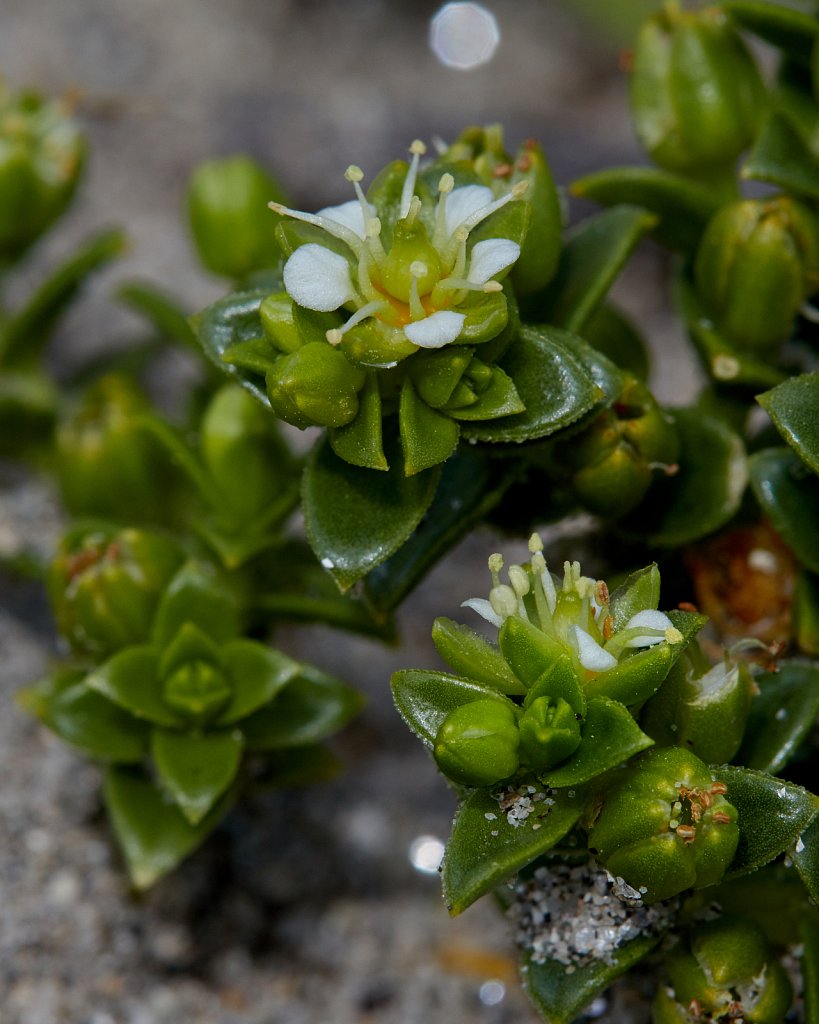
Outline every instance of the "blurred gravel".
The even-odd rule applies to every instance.
[[[0,800],[0,1020],[5,1024],[435,1024],[523,1024],[536,1019],[515,979],[514,952],[507,928],[488,900],[451,922],[439,898],[437,878],[415,873],[406,852],[416,835],[445,837],[455,802],[391,707],[386,683],[394,667],[437,663],[428,637],[431,618],[486,590],[485,558],[495,541],[482,533],[472,537],[426,581],[402,612],[402,651],[312,628],[283,632],[282,647],[344,674],[370,696],[366,713],[338,744],[349,770],[337,781],[306,793],[258,797],[230,817],[204,849],[142,900],[130,896],[99,805],[97,773],[14,708],[14,692],[45,669],[55,644],[43,596],[35,584],[2,578],[0,645],[3,649]],[[117,282],[137,276],[159,282],[195,310],[219,296],[223,286],[197,269],[180,215],[184,185],[193,163],[207,156],[245,150],[271,165],[297,203],[312,209],[348,196],[341,170],[353,161],[371,174],[418,136],[452,138],[465,123],[502,120],[512,147],[529,135],[542,139],[560,183],[600,166],[638,159],[627,122],[625,87],[613,50],[587,38],[554,0],[486,0],[499,19],[503,43],[490,65],[464,74],[441,67],[427,48],[427,25],[436,3],[299,0],[3,0],[0,16],[0,71],[15,85],[31,84],[54,94],[73,91],[93,149],[90,171],[75,207],[14,283],[12,299],[95,227],[125,224],[133,246],[118,266],[98,276],[66,321],[52,354],[57,366],[80,361],[130,338],[139,325],[110,299]],[[48,486],[8,468],[0,469],[0,555],[35,556],[49,550],[60,524]],[[679,356],[661,300],[662,266],[649,250],[626,275],[617,295],[655,337],[667,339],[662,358],[668,401],[690,391],[695,370]],[[492,978],[506,984],[506,995],[496,1006],[480,1001],[481,985]],[[619,997],[604,1019],[640,1021]]]

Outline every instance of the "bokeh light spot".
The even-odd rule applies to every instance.
[[[500,30],[495,16],[481,4],[472,2],[452,2],[442,6],[431,20],[429,40],[431,49],[442,63],[448,67],[465,70],[478,67],[492,59],[500,40]]]
[[[410,845],[408,853],[410,861],[414,868],[421,873],[428,874],[436,874],[442,861],[444,850],[444,844],[438,837],[427,835],[422,835],[415,838]]]

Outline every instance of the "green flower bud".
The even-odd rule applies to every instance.
[[[787,195],[766,200],[746,200],[725,206],[712,218],[702,238],[695,262],[696,283],[722,334],[739,349],[770,356],[789,335],[800,307],[819,285],[819,226],[812,212],[803,204]]]
[[[555,766],[574,752],[581,743],[581,728],[577,715],[569,703],[563,698],[538,697],[529,705],[519,723],[521,748],[527,762],[534,770],[545,770]]]
[[[439,768],[449,778],[458,783],[470,786],[488,786],[510,777],[519,767],[518,751],[520,736],[514,706],[509,702],[488,699],[477,701],[458,707],[448,714],[438,730],[434,746],[434,755]]]
[[[216,717],[229,701],[232,695],[232,688],[226,676],[219,666],[203,659],[196,659],[185,663],[174,669],[163,682],[163,699],[168,706],[180,713],[197,725],[202,725]]]
[[[402,302],[408,303],[413,289],[413,282],[417,283],[418,296],[423,297],[429,294],[441,276],[441,263],[439,254],[433,246],[423,225],[417,222],[409,226],[400,221],[396,224],[392,245],[380,269],[381,282],[388,292]]]
[[[641,727],[660,745],[675,745],[685,747],[708,764],[728,763],[739,750],[750,708],[754,684],[745,663],[736,664],[727,660],[705,671],[690,656],[690,647],[671,670],[659,691],[645,704],[641,717]]]
[[[120,531],[93,528],[74,531],[64,537],[48,574],[48,590],[59,629],[76,651],[101,660],[123,647],[147,641],[160,595],[184,559],[182,553],[174,542],[160,534],[132,529]]]
[[[150,410],[150,405],[133,381],[124,376],[112,374],[99,379],[85,393],[78,404],[62,417],[57,429],[57,472],[64,502],[71,514],[140,521],[164,519],[168,505],[168,492],[172,478],[167,461],[158,445],[139,423],[139,417]]]
[[[267,376],[267,391],[275,413],[283,420],[303,429],[309,426],[341,427],[355,419],[359,407],[358,394],[364,385],[366,377],[364,372],[350,364],[343,354],[325,342],[311,342],[289,355],[281,358]]]
[[[744,1020],[751,1024],[780,1024],[791,1005],[793,994],[788,976],[779,961],[773,957],[764,934],[757,925],[741,917],[725,916],[698,926],[666,956],[664,963],[671,986],[660,991],[653,1007],[654,1024],[692,1020]]]
[[[46,100],[34,93],[26,92],[15,94],[0,80],[0,263],[16,258],[56,220],[69,204],[79,179],[85,155],[84,142],[64,103]]]
[[[648,751],[631,767],[623,770],[605,798],[602,810],[589,835],[589,849],[609,870],[643,893],[646,902],[665,900],[689,888],[700,888],[720,881],[733,859],[739,838],[736,809],[725,799],[726,785],[713,778],[707,766],[690,752],[677,747]]]
[[[202,162],[194,171],[189,182],[187,202],[189,222],[200,260],[213,273],[236,279],[244,277],[253,271],[277,265],[282,255],[275,234],[277,220],[266,207],[269,202],[282,200],[282,194],[278,185],[258,163],[246,156],[238,155],[227,158]]]
[[[238,385],[226,385],[215,394],[207,408],[201,422],[201,450],[206,464],[221,494],[225,511],[233,517],[247,519],[263,514],[282,495],[282,487],[295,472],[294,460],[278,433],[275,419],[254,397]]]
[[[707,178],[710,172],[729,169],[754,138],[764,106],[764,87],[753,58],[723,12],[717,6],[694,11],[681,11],[677,3],[667,2],[659,13],[646,21],[638,37],[634,57],[632,87],[632,112],[637,135],[654,161],[662,167]]]

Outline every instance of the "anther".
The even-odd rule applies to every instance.
[[[337,328],[326,330],[326,340],[333,346],[340,344],[343,339],[343,332]]]
[[[727,785],[721,781],[715,781],[710,788],[710,793],[715,796],[719,795],[723,795],[727,793],[728,789]]]
[[[408,151],[413,155],[422,156],[426,154],[427,148],[423,141],[416,139],[411,144]]]
[[[668,643],[675,644],[683,641],[684,637],[680,630],[673,626],[667,628],[664,632],[664,638]]]
[[[531,553],[542,552],[544,548],[544,545],[542,539],[538,533],[532,533],[528,542],[528,548]]]
[[[455,184],[453,174],[446,172],[441,177],[438,184],[438,190],[439,194],[449,194],[453,189]]]
[[[411,276],[415,278],[422,278],[427,274],[428,268],[426,264],[420,260],[416,260],[411,263],[409,268]]]
[[[504,289],[502,285],[499,281],[490,280],[482,286],[482,291],[485,293],[495,293],[500,292]]]
[[[546,561],[541,551],[535,551],[532,555],[530,560],[531,568],[534,573],[539,574],[546,570]]]
[[[514,199],[518,200],[522,198],[528,190],[529,186],[529,181],[521,181],[512,186],[511,194]]]
[[[518,565],[511,565],[508,570],[510,583],[517,596],[521,598],[530,592],[530,581],[528,575],[522,567]]]
[[[502,584],[492,588],[489,597],[490,605],[497,615],[504,619],[516,614],[518,611],[518,598],[511,586]]]
[[[720,811],[712,813],[711,820],[716,824],[729,824],[731,820],[730,816],[724,812]]]
[[[347,169],[344,174],[346,180],[351,183],[359,182],[363,180],[364,174],[361,168],[355,165],[350,165]]]

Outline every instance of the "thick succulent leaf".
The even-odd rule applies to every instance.
[[[659,605],[661,580],[659,570],[655,562],[648,566],[629,575],[626,580],[611,593],[609,603],[615,632],[623,628],[634,614],[644,610],[656,610]]]
[[[556,325],[579,333],[604,299],[614,281],[642,237],[656,226],[657,218],[645,210],[635,207],[621,205],[589,218],[581,223],[568,235],[555,276],[546,289],[525,301],[524,310],[528,318]]]
[[[147,749],[148,726],[87,686],[83,673],[69,672],[47,678],[18,696],[19,702],[62,739],[91,757],[114,763],[135,763],[141,761]]]
[[[243,721],[241,727],[249,749],[268,751],[300,747],[316,743],[342,729],[360,710],[363,704],[362,696],[340,680],[313,667],[302,665],[274,702]]]
[[[581,744],[573,755],[560,766],[544,774],[544,781],[554,789],[586,783],[604,772],[628,761],[631,757],[653,745],[654,741],[640,730],[630,713],[622,704],[604,697],[590,699],[582,729]]]
[[[181,720],[163,700],[163,686],[159,672],[159,655],[156,648],[146,645],[128,647],[112,657],[92,672],[86,679],[86,685],[134,716],[157,725],[172,727],[181,725]]]
[[[391,685],[393,696],[397,709],[408,726],[422,741],[426,746],[431,748],[441,724],[451,711],[460,706],[480,700],[495,700],[509,707],[511,702],[490,685],[485,685],[445,673],[421,669],[399,670],[393,674]]]
[[[527,992],[546,1024],[571,1024],[588,1004],[614,981],[643,959],[658,943],[660,937],[647,935],[634,939],[613,952],[611,964],[600,960],[567,972],[566,965],[554,960],[538,963],[527,958],[522,968],[522,979]]]
[[[726,783],[728,790],[726,798],[737,809],[740,834],[739,844],[726,878],[736,877],[754,871],[797,843],[800,836],[813,822],[819,811],[819,799],[801,787],[759,771],[726,765],[712,768],[712,776]]]
[[[639,704],[648,699],[660,686],[670,670],[689,642],[704,625],[707,620],[706,616],[673,610],[668,613],[673,625],[683,634],[683,641],[672,644],[665,641],[624,657],[617,666],[590,679],[586,684],[587,693],[591,696],[605,696],[628,706]]]
[[[790,854],[804,884],[815,904],[819,905],[819,818],[815,818],[813,822],[800,836]],[[816,995],[819,1002],[819,990]],[[816,963],[819,964],[818,956]]]
[[[312,451],[305,468],[302,495],[307,532],[313,550],[324,568],[329,569],[341,590],[346,590],[400,548],[414,531],[432,502],[441,472],[438,466],[409,477],[404,474],[403,461],[394,441],[386,447],[390,472],[379,472],[352,466],[337,457],[323,438]]]
[[[195,826],[191,825],[164,792],[141,772],[126,768],[112,767],[105,774],[103,792],[112,827],[125,858],[132,883],[137,890],[146,890],[176,866],[200,845],[226,812],[233,800],[233,792],[228,792],[204,819]]]
[[[409,377],[406,377],[401,390],[399,418],[400,435],[404,458],[405,474],[412,476],[445,462],[453,452],[458,444],[460,429],[457,423],[447,415],[428,406],[417,394]]]
[[[675,285],[675,299],[683,316],[689,336],[695,347],[706,371],[714,380],[721,383],[756,388],[772,387],[784,380],[784,375],[768,363],[734,347],[730,341],[722,336],[687,275],[683,273],[679,275]]]
[[[552,336],[559,340],[576,358],[582,367],[587,371],[599,390],[598,403],[608,405],[616,401],[622,393],[625,382],[624,374],[614,362],[579,336],[568,331],[560,331],[553,329]]]
[[[765,514],[775,529],[792,549],[797,558],[814,573],[819,572],[819,521],[816,514],[819,509],[819,478],[810,471],[791,449],[785,447],[768,449],[754,453],[748,461],[754,493]]]
[[[449,410],[449,415],[457,420],[468,421],[479,421],[504,417],[525,412],[525,407],[511,378],[497,366],[492,368],[492,380],[488,388],[480,394],[476,402],[471,405]]]
[[[810,662],[784,661],[779,663],[779,672],[763,673],[755,678],[759,692],[753,699],[742,745],[736,759],[743,766],[774,774],[786,766],[819,717],[819,665]]]
[[[93,238],[43,282],[25,306],[3,324],[0,333],[0,363],[4,368],[14,365],[30,366],[36,363],[59,317],[67,308],[90,274],[124,253],[127,243],[124,233],[119,230],[109,230]]]
[[[719,207],[719,198],[714,192],[695,182],[667,171],[643,167],[628,167],[607,169],[587,176],[574,183],[571,188],[572,194],[597,202],[606,207],[629,204],[643,208],[658,217],[653,233],[662,244],[686,253],[693,252],[708,221]]]
[[[755,34],[772,45],[779,48],[789,55],[805,61],[809,60],[814,42],[819,38],[819,20],[806,13],[779,3],[771,3],[764,0],[724,0],[721,7],[739,27]]]
[[[369,372],[366,377],[365,386],[359,394],[359,410],[354,420],[345,426],[328,430],[329,441],[335,453],[346,462],[359,467],[384,471],[389,469],[383,447],[382,428],[382,406],[377,375],[373,372]]]
[[[460,806],[454,820],[442,867],[443,896],[451,914],[459,914],[480,897],[553,848],[576,824],[584,808],[586,796],[582,790],[562,790],[549,797],[551,804],[544,800],[534,803],[533,813],[514,827],[490,790],[480,789],[472,792]]]
[[[273,700],[282,689],[297,676],[300,670],[300,665],[282,653],[251,640],[239,639],[222,646],[221,653],[222,667],[230,680],[233,694],[229,704],[217,719],[222,726],[238,722]]]
[[[597,352],[603,354],[620,369],[628,371],[644,383],[648,380],[650,365],[649,351],[645,339],[631,319],[614,305],[604,304],[599,307],[584,328],[584,337]]]
[[[603,397],[603,393],[591,372],[583,364],[563,331],[551,327],[522,325],[518,335],[501,362],[502,368],[512,380],[525,408],[524,412],[481,423],[463,425],[463,437],[482,441],[515,443],[545,437],[576,421],[594,407]]]
[[[151,753],[160,781],[192,825],[198,825],[235,778],[241,761],[243,738],[240,731],[212,731],[201,733],[190,733],[154,729],[151,739]]]
[[[505,694],[525,695],[526,689],[513,673],[496,645],[469,627],[445,617],[438,617],[433,621],[432,638],[438,652],[453,670],[474,681],[490,686]]]
[[[228,363],[224,357],[232,347],[242,343],[255,342],[265,343],[270,347],[271,359],[276,355],[271,345],[266,341],[259,313],[260,306],[269,293],[268,288],[232,293],[192,318],[191,324],[206,355],[221,371],[226,373],[250,391],[260,401],[269,408],[269,404],[263,380],[258,373],[245,367]]]
[[[493,472],[485,454],[462,446],[441,468],[439,484],[431,504],[415,530],[404,545],[365,578],[364,587],[367,600],[375,609],[388,610],[397,607],[437,561],[456,544],[499,503],[511,481],[514,468]]]
[[[808,147],[790,121],[780,113],[774,111],[767,118],[741,171],[742,177],[766,182],[785,191],[819,199],[819,165]]]
[[[810,373],[791,378],[757,398],[785,440],[814,472],[819,474],[819,373]]]
[[[204,563],[188,562],[176,574],[166,588],[159,605],[152,629],[152,637],[157,646],[164,647],[170,643],[185,623],[192,623],[200,629],[215,643],[222,643],[235,637],[239,629],[238,613],[236,604],[224,583],[217,578],[211,567]]]
[[[648,546],[681,546],[713,532],[726,523],[737,511],[748,480],[748,473],[744,447],[739,437],[724,424],[694,408],[671,411],[680,442],[679,471],[676,475],[655,481],[643,502],[620,525],[626,534],[637,537]]]

